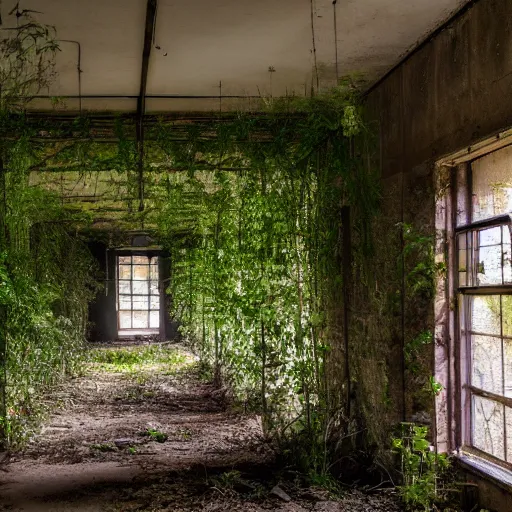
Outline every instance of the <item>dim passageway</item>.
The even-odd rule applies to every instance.
[[[263,0],[259,2],[232,0],[0,0],[0,511],[395,512],[512,512],[512,104],[502,100],[512,88],[512,0]]]

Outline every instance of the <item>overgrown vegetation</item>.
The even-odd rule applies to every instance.
[[[157,370],[176,371],[192,364],[193,360],[182,351],[175,348],[160,344],[155,344],[151,345],[134,345],[133,347],[93,348],[89,350],[88,354],[89,368],[118,373],[135,374],[139,374],[150,373]]]
[[[344,244],[357,249],[354,266],[363,280],[365,275],[364,258],[372,254],[370,227],[378,206],[378,181],[372,165],[370,135],[363,122],[357,97],[349,87],[342,87],[330,94],[307,100],[287,99],[271,105],[264,121],[244,116],[218,126],[214,143],[191,139],[186,147],[157,136],[159,149],[173,159],[172,166],[180,168],[188,158],[188,172],[168,176],[160,192],[167,197],[157,218],[159,232],[171,253],[173,279],[168,290],[173,298],[173,314],[187,339],[196,345],[203,361],[211,365],[216,382],[227,382],[247,408],[261,411],[265,430],[281,443],[281,447],[300,467],[314,473],[328,474],[329,456],[338,436],[344,437],[350,431],[347,392],[349,375],[344,369],[331,380],[344,363],[338,347],[343,345],[343,321],[340,315],[344,277],[349,280],[353,270],[343,273]],[[254,138],[259,133],[269,137],[268,143]]]
[[[313,97],[266,100],[259,115],[245,114],[179,121],[154,118],[145,126],[144,161],[140,171],[133,121],[120,117],[108,128],[95,126],[92,118],[82,115],[67,123],[25,115],[19,105],[51,79],[55,46],[50,29],[28,23],[26,31],[34,30],[36,45],[27,55],[39,55],[45,63],[33,77],[30,88],[16,95],[16,87],[3,90],[0,131],[1,211],[0,307],[3,317],[2,360],[7,382],[3,415],[4,434],[11,445],[24,438],[27,418],[32,417],[37,394],[78,364],[87,323],[87,304],[96,290],[94,266],[79,233],[92,221],[114,228],[151,231],[170,253],[172,314],[181,325],[182,334],[199,352],[202,364],[220,386],[229,386],[246,409],[261,412],[265,432],[280,444],[282,454],[307,473],[313,482],[335,487],[330,474],[350,449],[358,448],[361,458],[387,450],[391,423],[396,423],[406,386],[399,390],[398,374],[391,370],[403,356],[405,369],[425,382],[429,373],[422,365],[421,353],[432,337],[426,325],[403,326],[406,295],[419,311],[432,303],[434,277],[442,270],[433,263],[433,238],[419,233],[401,219],[399,243],[396,224],[379,217],[380,179],[376,171],[376,148],[355,88],[347,81],[329,93]],[[141,373],[156,365],[181,365],[180,356],[153,346],[128,351],[106,350],[91,352],[92,363],[114,372]],[[73,201],[75,190],[85,191],[98,202]],[[96,141],[99,133],[109,133],[117,142]],[[21,59],[22,77],[35,63]],[[25,38],[14,46],[25,52]],[[11,52],[14,47],[9,40],[2,51]],[[9,65],[17,63],[9,52]]]
[[[443,476],[449,465],[447,455],[437,453],[427,438],[429,428],[408,423],[402,423],[400,437],[393,438],[393,447],[400,458],[401,470],[403,479],[399,489],[402,498],[408,510],[430,512],[436,504],[438,505],[447,500],[447,493],[441,482]]]
[[[51,74],[53,58],[56,48],[51,29],[40,25],[23,14],[17,29],[0,41],[0,304],[0,360],[1,368],[0,439],[12,447],[23,442],[29,434],[31,425],[42,411],[38,398],[43,391],[66,374],[74,371],[82,356],[82,345],[87,327],[87,305],[97,287],[95,279],[95,265],[82,238],[74,229],[69,229],[67,223],[77,219],[76,215],[65,208],[55,194],[30,186],[30,168],[37,161],[32,146],[21,130],[16,137],[12,137],[12,117],[22,105],[27,94],[33,94],[47,84]]]

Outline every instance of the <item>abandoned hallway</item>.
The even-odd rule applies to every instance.
[[[440,512],[512,512],[512,101],[512,0],[23,0],[0,0],[0,509],[16,511],[121,511]]]
[[[293,512],[339,510],[389,512],[400,510],[396,495],[388,486],[369,493],[358,490],[357,486],[347,485],[341,497],[333,498],[325,489],[306,486],[293,471],[284,471],[275,465],[276,453],[264,435],[257,415],[230,408],[225,393],[217,389],[201,374],[196,357],[180,345],[165,343],[125,343],[92,348],[84,374],[52,391],[51,414],[45,420],[41,431],[24,450],[11,454],[11,463],[0,466],[0,510],[19,511],[165,511],[252,511],[275,510]]]

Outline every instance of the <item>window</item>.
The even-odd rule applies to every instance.
[[[118,335],[155,334],[159,333],[160,319],[160,306],[158,260],[156,256],[151,257],[146,255],[119,255],[117,261],[117,286]]]
[[[508,146],[471,161],[463,163],[456,167],[456,195],[457,209],[454,213],[456,246],[454,285],[458,307],[456,312],[460,345],[461,422],[462,426],[460,443],[465,450],[506,465],[512,465],[512,257],[511,238],[512,218],[512,146]]]

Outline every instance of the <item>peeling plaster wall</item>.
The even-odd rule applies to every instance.
[[[372,89],[367,96],[369,111],[380,127],[381,168],[385,200],[383,216],[411,224],[420,231],[434,233],[436,209],[435,205],[434,174],[435,162],[443,156],[465,148],[478,141],[512,126],[512,103],[509,96],[512,91],[512,2],[508,0],[480,0],[475,2],[452,23],[416,51]],[[471,475],[467,481],[480,483],[482,505],[498,511],[510,510],[510,497],[488,482]],[[450,366],[446,361],[451,342],[448,331],[437,331],[437,348],[431,347],[424,360],[433,367],[434,356],[444,369],[438,378],[446,381]],[[434,331],[434,307],[433,303],[417,306],[405,299],[406,336],[412,317],[421,318],[425,326]],[[453,448],[452,426],[448,424],[446,416],[450,411],[444,396],[438,402],[438,437],[446,448]],[[407,418],[420,413],[421,405],[412,403],[417,383],[406,377],[405,407]],[[390,388],[397,419],[405,400],[400,395],[400,382],[395,382]],[[389,339],[391,354],[400,350],[400,341],[396,337]],[[398,375],[396,362],[388,365],[388,375]],[[429,417],[428,406],[424,416]]]

